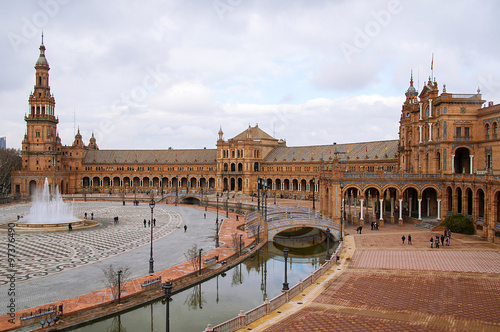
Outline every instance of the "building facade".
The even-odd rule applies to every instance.
[[[347,221],[363,225],[368,221],[400,223],[428,218],[440,220],[449,213],[461,213],[471,216],[478,233],[493,241],[500,236],[500,162],[494,158],[500,151],[500,142],[497,136],[498,124],[500,120],[500,105],[486,104],[479,91],[475,94],[454,94],[446,92],[446,86],[440,94],[436,82],[429,80],[420,93],[414,87],[412,78],[402,107],[398,140],[310,146],[288,147],[285,140],[273,138],[257,126],[247,128],[233,138],[225,139],[222,127],[219,131],[215,149],[151,150],[99,150],[94,134],[86,145],[79,131],[71,145],[63,145],[57,133],[58,120],[55,110],[55,100],[49,85],[49,67],[42,38],[39,57],[35,65],[35,87],[29,98],[29,111],[25,117],[26,131],[22,144],[22,168],[12,172],[13,195],[24,197],[30,196],[47,179],[52,187],[57,186],[63,194],[100,192],[107,193],[153,192],[161,195],[176,190],[194,192],[256,195],[258,179],[264,179],[268,195],[286,198],[319,200],[318,210],[340,223],[341,214]]]

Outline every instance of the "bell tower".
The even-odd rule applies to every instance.
[[[24,117],[27,124],[25,136],[22,143],[23,165],[23,169],[33,171],[40,171],[55,170],[57,163],[56,157],[60,153],[61,144],[57,132],[58,119],[55,115],[55,99],[53,95],[50,91],[49,80],[49,72],[50,68],[47,60],[45,56],[45,47],[43,43],[43,32],[42,35],[42,41],[39,48],[40,52],[39,57],[34,68],[36,69],[34,90],[29,97],[29,113]]]

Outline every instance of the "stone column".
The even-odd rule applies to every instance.
[[[411,217],[412,209],[412,197],[411,195],[407,196],[409,197],[409,203],[408,201],[409,207],[408,216]]]
[[[429,123],[429,141],[432,141],[432,123]]]
[[[422,129],[423,126],[421,125],[419,125],[419,143],[422,143],[423,142],[422,137],[423,136]]]
[[[360,226],[364,226],[364,218],[363,209],[364,199],[360,199]]]
[[[398,222],[399,226],[402,226],[403,225],[402,210],[403,212],[402,206],[403,208],[403,199],[400,198],[399,201],[399,217]]]
[[[421,206],[422,200],[420,197],[418,200],[418,220],[422,221],[420,220],[422,220],[421,210]]]
[[[380,203],[380,216],[379,221],[380,227],[383,227],[384,225],[384,214],[383,216],[384,212],[383,205],[384,199],[379,199]]]
[[[473,174],[473,161],[474,155],[470,155],[470,174]]]
[[[451,169],[452,173],[455,173],[454,161],[455,155],[450,156],[452,157],[452,166],[451,164],[452,170]]]
[[[441,203],[441,199],[437,199],[437,221],[440,221],[441,220],[440,213]]]

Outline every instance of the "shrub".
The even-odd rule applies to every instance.
[[[472,220],[468,218],[461,214],[455,214],[447,217],[441,224],[441,225],[445,226],[454,233],[458,233],[471,235],[474,234],[474,226]]]

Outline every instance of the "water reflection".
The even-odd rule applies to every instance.
[[[237,316],[240,310],[247,311],[263,303],[267,297],[271,299],[280,294],[283,281],[284,261],[282,247],[270,243],[250,258],[229,270],[202,283],[181,292],[173,294],[170,306],[170,331],[203,331],[209,323],[215,325]],[[166,310],[165,305],[159,300],[114,317],[96,322],[73,330],[85,332],[108,331],[161,331],[165,331]],[[326,244],[319,244],[313,247],[297,249],[290,248],[288,267],[288,281],[292,287],[301,279],[304,279],[324,262],[326,254]]]

